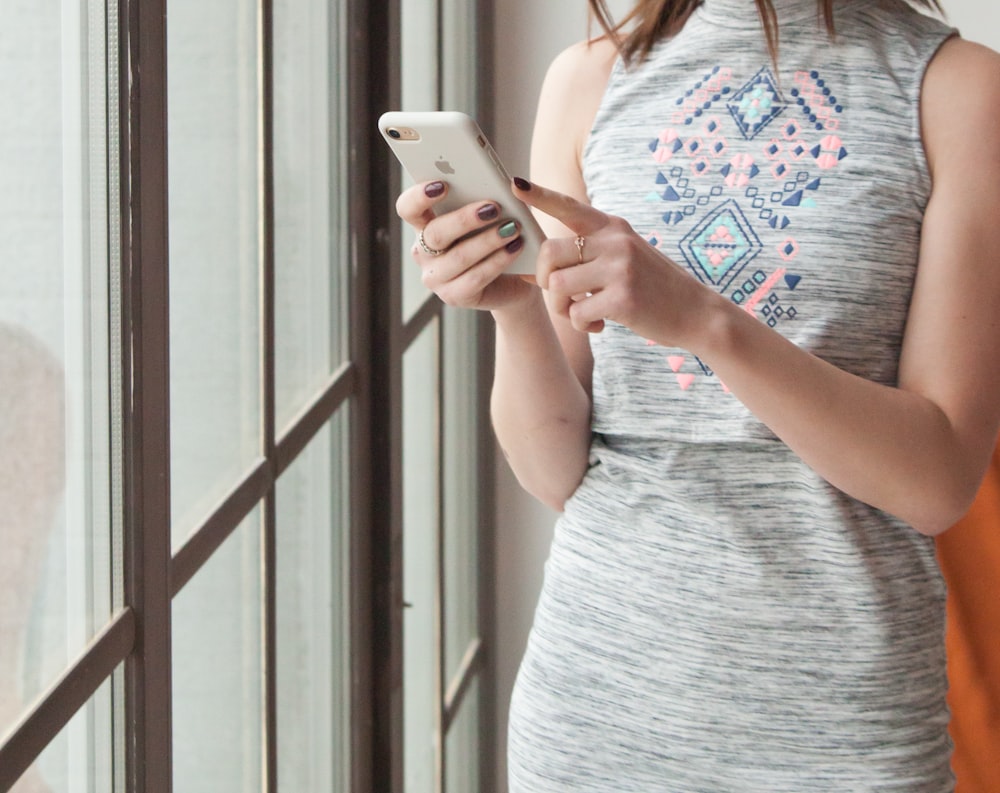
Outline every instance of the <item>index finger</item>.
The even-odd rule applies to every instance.
[[[593,233],[604,227],[608,221],[608,216],[599,210],[570,196],[530,182],[516,176],[513,180],[513,189],[516,197],[526,204],[556,219],[577,235],[585,236]]]

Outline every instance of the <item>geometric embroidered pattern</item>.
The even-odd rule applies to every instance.
[[[739,76],[729,68],[717,66],[695,80],[658,118],[659,132],[647,139],[653,182],[645,195],[654,225],[644,235],[651,245],[675,257],[678,250],[691,273],[770,326],[797,318],[795,294],[804,278],[798,264],[804,259],[796,233],[797,220],[818,207],[817,199],[848,157],[845,110],[832,87],[814,69],[795,72],[784,95],[771,68],[764,66],[740,87]],[[708,366],[690,367],[679,357],[668,361],[680,387],[686,391],[703,377],[715,378]]]
[[[810,123],[818,131],[832,131],[838,129],[840,124],[838,116],[845,110],[816,70],[810,72],[800,71],[795,74],[794,79],[795,86],[790,93]]]
[[[748,83],[735,94],[727,106],[738,127],[747,140],[752,140],[772,122],[785,111],[788,106],[776,87],[776,80],[768,67],[763,67]]]
[[[727,200],[712,211],[685,236],[680,240],[679,247],[689,266],[700,279],[716,285],[724,292],[729,283],[761,252],[763,245],[737,204],[734,200]]]
[[[847,156],[847,150],[843,147],[841,139],[836,135],[829,135],[820,140],[822,141],[811,149],[811,154],[816,160],[820,168],[826,169],[830,169],[834,167]]]
[[[677,99],[675,108],[670,117],[671,123],[678,125],[691,126],[717,103],[727,98],[733,90],[729,84],[732,78],[732,73],[730,69],[717,66],[699,80],[681,97]]]

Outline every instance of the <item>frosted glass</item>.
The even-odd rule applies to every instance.
[[[294,793],[305,791],[347,791],[349,784],[349,648],[347,542],[349,520],[348,415],[345,407],[322,429],[279,480],[277,491],[276,581],[277,632],[278,774],[280,790]]]
[[[404,354],[403,454],[404,512],[403,531],[404,591],[404,768],[406,793],[431,793],[435,790],[436,740],[441,693],[437,678],[440,659],[438,649],[437,549],[439,516],[437,419],[438,325],[436,321],[426,328]]]
[[[0,55],[0,168],[4,187],[0,194],[0,520],[0,732],[4,733],[80,652],[110,616],[113,587],[111,570],[110,393],[113,387],[109,343],[109,202],[108,150],[115,151],[116,131],[108,131],[106,14],[103,2],[8,3],[3,8],[5,29]]]
[[[275,305],[276,420],[279,431],[306,405],[346,357],[348,334],[347,284],[350,269],[346,227],[348,191],[344,145],[346,136],[345,86],[336,78],[344,73],[342,4],[313,0],[276,0],[274,7],[274,51]]]
[[[172,666],[174,790],[186,793],[245,793],[261,789],[262,704],[261,583],[260,514],[255,511],[238,527],[173,600]]]
[[[257,8],[240,0],[168,0],[168,122],[170,293],[171,504],[174,546],[178,546],[243,475],[261,450],[258,176]]]

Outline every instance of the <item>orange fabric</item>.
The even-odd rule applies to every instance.
[[[947,642],[950,689],[949,702],[952,711],[951,732],[955,745],[953,765],[958,781],[956,793],[1000,793],[1000,451],[998,447],[974,506],[963,520],[938,538],[938,555],[948,587],[948,619]]]

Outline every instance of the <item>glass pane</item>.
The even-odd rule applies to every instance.
[[[477,316],[471,311],[446,309],[444,328],[445,353],[444,378],[445,399],[444,422],[444,520],[445,540],[444,549],[446,674],[449,679],[455,674],[469,645],[478,636],[478,533],[477,386]]]
[[[462,111],[475,116],[477,92],[477,73],[473,65],[477,63],[476,30],[476,19],[477,5],[466,0],[438,0],[441,4],[442,37],[442,104],[445,109]]]
[[[446,743],[446,791],[477,791],[481,789],[479,782],[480,767],[479,756],[479,693],[480,685],[477,677],[470,685],[462,702],[461,707],[449,730]]]
[[[260,452],[258,192],[257,5],[236,0],[168,0],[168,113],[170,292],[171,473],[173,533],[176,546],[232,486]]]
[[[400,6],[401,20],[401,109],[419,111],[435,110],[439,108],[438,83],[438,3],[434,0],[401,0]],[[430,293],[422,283],[419,269],[409,253],[414,240],[412,231],[405,225],[401,240],[401,257],[403,295],[402,302],[404,318],[408,318],[419,308]],[[413,183],[401,168],[404,188]]]
[[[279,430],[314,395],[345,357],[348,321],[346,294],[349,259],[345,229],[347,203],[343,141],[346,121],[341,81],[336,78],[345,72],[342,41],[342,3],[331,4],[322,0],[276,0],[274,11],[274,132],[275,206],[276,416]]]
[[[318,434],[284,474],[277,485],[277,569],[276,573],[277,627],[278,773],[280,789],[289,793],[308,791],[347,791],[349,784],[349,702],[347,554],[348,502],[348,415],[345,407]]]
[[[261,789],[262,702],[261,575],[260,515],[255,511],[241,524],[174,600],[172,608],[173,626],[173,789],[187,793],[248,793]]]
[[[405,789],[407,793],[435,791],[435,737],[437,733],[441,698],[439,675],[437,582],[438,578],[437,554],[439,513],[438,492],[438,326],[436,320],[425,329],[404,354],[403,457],[404,508],[403,543],[404,576],[404,757]]]
[[[110,793],[113,789],[113,763],[111,745],[111,682],[106,682],[91,699],[67,724],[11,789],[11,793]]]
[[[108,201],[107,151],[112,136],[107,129],[105,14],[103,3],[83,2],[4,4],[5,31],[0,54],[0,165],[4,188],[0,195],[0,549],[0,735],[5,731],[81,650],[110,615],[110,493],[108,329]]]

